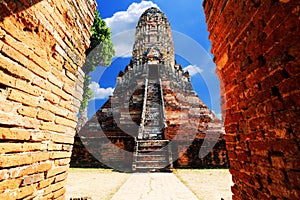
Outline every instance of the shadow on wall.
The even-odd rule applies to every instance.
[[[16,13],[18,13],[22,11],[27,9],[35,4],[36,4],[42,1],[42,0],[16,0],[12,1],[0,1],[0,11],[1,9],[0,18],[0,22],[4,20],[4,18]]]

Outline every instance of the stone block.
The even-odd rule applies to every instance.
[[[28,106],[23,106],[21,107],[17,110],[19,114],[24,115],[22,116],[27,116],[33,118],[35,118],[37,114],[37,112],[38,112],[36,108]]]
[[[14,89],[10,89],[10,92],[8,98],[10,100],[16,101],[24,104],[27,105],[31,106],[36,107],[39,105],[39,99],[36,97],[23,92],[19,90]]]
[[[48,92],[44,94],[44,98],[48,100],[50,102],[54,104],[58,104],[60,100],[60,99],[61,98],[56,95],[50,92]]]
[[[53,177],[51,178],[45,179],[39,182],[38,187],[38,189],[42,189],[51,185],[54,181],[55,177]]]
[[[44,173],[38,173],[40,174],[35,174],[23,177],[22,186],[31,185],[35,183],[39,182],[44,179]]]
[[[0,57],[0,68],[7,70],[12,74],[13,74],[23,79],[31,81],[33,77],[33,73],[27,69],[23,67],[15,62],[6,57],[1,54]]]
[[[0,138],[3,139],[10,140],[8,139],[15,140],[28,140],[30,139],[30,135],[31,133],[29,131],[21,129],[13,128],[0,128]]]
[[[18,190],[17,194],[17,198],[20,199],[24,198],[34,193],[35,189],[36,189],[36,185],[29,185],[31,186],[20,187]]]
[[[65,133],[66,129],[65,126],[55,124],[51,122],[41,122],[41,125],[40,129],[45,130],[57,132],[61,133]]]
[[[40,119],[47,121],[54,121],[55,117],[55,115],[49,111],[46,111],[41,109],[38,111],[37,118]]]
[[[11,190],[17,188],[21,185],[22,180],[20,179],[6,179],[8,180],[1,181],[0,184],[0,193],[3,193],[5,190],[9,189]]]
[[[57,116],[55,119],[55,123],[67,126],[74,128],[76,127],[77,123],[71,120],[61,117]]]

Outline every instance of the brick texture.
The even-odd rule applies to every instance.
[[[268,0],[264,1],[258,0],[250,1],[204,0],[203,5],[210,34],[209,38],[212,42],[212,51],[217,68],[217,73],[222,83],[221,91],[223,115],[225,119],[226,145],[230,162],[230,171],[233,176],[234,185],[232,189],[234,199],[300,199],[299,158],[299,117],[300,111],[299,96],[300,80],[299,59],[300,41],[299,37],[300,29],[299,12],[300,6],[299,1],[293,0]]]
[[[5,0],[0,2],[0,127],[0,199],[63,199],[65,191],[66,178],[69,165],[77,120],[76,115],[79,109],[82,92],[83,78],[84,74],[80,68],[83,64],[85,57],[85,51],[89,44],[90,30],[93,20],[93,14],[97,4],[93,1],[75,0],[55,0],[51,1],[41,0],[26,1],[20,0],[13,1]]]

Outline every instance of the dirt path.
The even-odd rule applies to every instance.
[[[177,176],[171,174],[157,173],[139,174],[121,173],[103,169],[70,169],[68,178],[67,187],[66,199],[75,198],[89,197],[93,200],[107,200],[112,199],[116,200],[129,199],[123,195],[133,195],[129,198],[130,200],[137,199],[147,199],[152,200],[155,196],[155,199],[173,199],[190,200],[194,194],[198,199],[205,200],[221,200],[222,197],[225,200],[231,200],[231,195],[230,186],[232,185],[231,176],[228,170],[177,170],[173,173]],[[142,191],[146,191],[147,189],[148,193]]]

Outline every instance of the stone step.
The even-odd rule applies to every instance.
[[[145,133],[154,134],[161,134],[163,133],[159,130],[162,128],[149,128],[146,126],[144,127],[144,131]]]
[[[154,128],[156,129],[152,128],[148,128],[146,125],[144,128],[144,133],[155,134],[160,134],[161,136],[162,132],[162,131],[159,130],[162,128]]]
[[[165,161],[138,161],[134,164],[136,164],[136,168],[163,168],[169,165],[169,163]]]
[[[153,154],[158,155],[160,155],[166,151],[166,150],[161,147],[157,146],[158,147],[147,146],[149,147],[137,147],[137,152],[140,153],[152,153],[153,151]]]
[[[167,140],[137,140],[135,149],[136,151],[134,158],[133,166],[132,167],[134,171],[157,171],[166,170],[170,171],[169,155],[168,148],[166,148],[166,144],[167,145],[169,141]]]
[[[170,170],[169,166],[163,167],[146,167],[136,166],[135,169],[135,171],[140,172],[157,172],[164,171],[171,172],[171,168]]]
[[[137,143],[138,146],[161,146],[161,147],[165,146],[170,142],[167,140],[138,140]]]
[[[138,154],[136,157],[136,161],[165,161],[166,159],[166,155],[154,155],[142,154]]]

